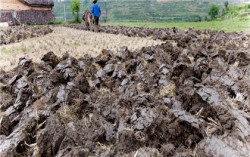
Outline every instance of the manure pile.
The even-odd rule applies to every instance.
[[[197,31],[190,29],[186,31],[180,31],[176,29],[154,30],[149,32],[149,28],[141,28],[141,32],[133,31],[140,28],[119,27],[102,27],[101,30],[112,30],[108,33],[123,32],[126,36],[131,31],[136,37],[140,33],[165,41],[163,44],[130,51],[127,47],[122,47],[117,53],[104,49],[100,55],[93,57],[89,54],[77,59],[67,54],[60,57],[51,52],[44,55],[39,64],[27,58],[20,58],[18,66],[10,71],[0,71],[0,110],[0,156],[55,156],[59,157],[78,156],[121,156],[125,157],[136,156],[219,156],[247,156],[250,152],[250,106],[249,102],[250,88],[250,72],[249,35],[242,33],[227,33],[207,30],[203,31]]]

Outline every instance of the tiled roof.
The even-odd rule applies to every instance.
[[[53,0],[18,0],[25,4],[30,6],[39,7],[53,7],[54,5],[54,4]]]

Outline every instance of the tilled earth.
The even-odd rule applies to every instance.
[[[151,34],[148,28],[106,27],[101,28],[114,34],[118,32],[128,36],[138,36],[142,33],[165,42],[161,44],[132,51],[125,47],[116,52],[104,49],[100,55],[93,57],[89,54],[77,59],[67,54],[61,57],[49,52],[43,56],[39,65],[28,58],[20,58],[18,66],[10,71],[0,71],[0,77],[1,86],[0,103],[2,112],[0,116],[0,156],[89,156],[199,156],[247,156],[250,152],[250,106],[249,102],[250,86],[250,72],[249,35],[242,33],[227,33],[207,30],[203,31],[196,31],[191,29],[187,31],[180,31],[175,28],[162,30],[152,29]],[[141,32],[135,31],[133,35],[127,33],[134,30],[140,30]],[[67,27],[78,28],[78,25],[68,25]]]
[[[21,27],[23,26],[20,26],[16,27],[10,27],[6,29],[2,30],[0,30],[0,45],[4,45],[17,42],[23,40],[30,38],[42,36],[51,33],[53,30],[48,26],[35,26],[29,27],[31,26],[27,26]]]
[[[140,48],[145,47],[156,45],[163,43],[161,40],[154,40],[149,37],[144,38],[140,37],[130,37],[120,34],[96,33],[88,31],[83,31],[70,28],[62,27],[50,27],[53,32],[43,36],[31,38],[18,42],[0,46],[0,51],[3,50],[3,53],[0,52],[0,63],[0,67],[6,71],[10,70],[17,66],[20,58],[30,58],[34,62],[39,63],[43,55],[50,51],[53,51],[55,55],[61,57],[67,52],[72,56],[76,58],[82,57],[86,54],[90,53],[94,57],[98,56],[102,51],[103,49],[107,49],[111,50],[116,53],[121,47],[126,46],[133,51]]]

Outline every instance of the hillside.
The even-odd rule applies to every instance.
[[[234,6],[230,6],[229,5],[227,9],[222,9],[221,13],[213,20],[209,21],[197,22],[160,22],[156,23],[148,22],[112,22],[105,25],[109,25],[118,26],[116,25],[125,26],[129,26],[134,27],[132,26],[147,27],[158,27],[156,28],[163,27],[176,27],[182,30],[186,30],[190,28],[191,27],[195,29],[196,30],[202,30],[207,29],[220,31],[221,30],[228,32],[236,31],[240,32],[241,31],[245,32],[250,33],[250,4],[246,4],[244,5]]]
[[[218,16],[216,20],[221,20],[234,19],[238,19],[242,21],[249,21],[250,13],[250,4],[246,5],[234,6],[228,6],[228,8],[227,9],[223,9],[223,10],[220,16]]]
[[[107,22],[169,22],[195,22],[204,19],[211,4],[217,4],[223,7],[226,0],[118,0],[99,0],[98,4],[99,4],[102,10],[102,15],[101,22],[107,17]],[[72,2],[69,0],[59,1],[57,0],[53,9],[56,18],[64,21],[66,16],[66,20],[73,19],[71,14],[71,10],[69,7]],[[81,13],[84,10],[90,10],[91,6],[91,1],[87,0],[80,0],[81,4]],[[249,1],[250,0],[228,0],[229,4],[237,4]],[[65,14],[64,11],[64,6],[65,8]]]

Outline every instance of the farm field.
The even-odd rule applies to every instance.
[[[227,20],[219,21],[201,22],[187,22],[161,23],[151,23],[145,22],[147,23],[139,22],[137,23],[129,22],[108,23],[104,25],[119,26],[130,26],[149,27],[177,27],[182,30],[186,30],[191,27],[192,27],[197,30],[202,30],[207,29],[220,31],[221,30],[228,32],[236,31],[240,32],[241,31],[245,32],[250,33],[250,20],[249,18],[245,21],[241,21],[238,19]]]
[[[85,31],[83,25],[75,24],[64,24],[66,25],[15,27],[11,27],[0,31],[1,46],[0,59],[0,156],[46,156],[50,157],[87,156],[120,156],[124,157],[153,156],[161,157],[170,156],[238,156],[247,157],[250,152],[250,104],[249,100],[250,90],[250,35],[243,32],[230,32],[207,30],[168,28],[113,26],[100,26],[100,33]]]
[[[209,9],[209,7],[213,4],[219,5],[224,10],[224,2],[228,1],[230,5],[236,5],[243,4],[247,3],[246,0],[186,0],[173,0],[162,2],[157,2],[157,0],[105,0],[99,0],[98,4],[99,4],[102,9],[102,15],[100,19],[102,23],[106,20],[111,23],[116,22],[124,22],[122,23],[131,22],[153,22],[157,23],[162,22],[196,22],[201,20],[204,21],[205,17],[209,18],[207,13]],[[56,19],[64,21],[65,20],[72,20],[73,18],[70,7],[67,7],[73,2],[70,0],[65,0],[63,1],[55,2],[55,5],[53,9]],[[85,0],[80,0],[80,12],[90,10],[92,5],[91,1]],[[65,6],[65,13],[64,10],[64,5]]]
[[[116,52],[125,45],[131,50],[139,49],[143,47],[151,46],[156,45],[162,43],[161,41],[157,41],[147,38],[129,37],[122,35],[117,35],[101,33],[97,34],[92,32],[86,31],[81,31],[69,28],[63,27],[56,27],[52,28],[53,31],[54,32],[41,37],[29,38],[24,40],[20,42],[0,46],[0,50],[2,51],[0,55],[0,62],[1,68],[5,70],[9,70],[17,66],[19,59],[24,57],[31,58],[34,62],[38,63],[41,59],[43,55],[50,51],[54,52],[58,56],[63,57],[61,56],[67,52],[72,56],[77,58],[84,57],[85,54],[91,54],[94,58],[101,53],[103,49],[107,49]],[[33,32],[30,29],[29,32]]]

